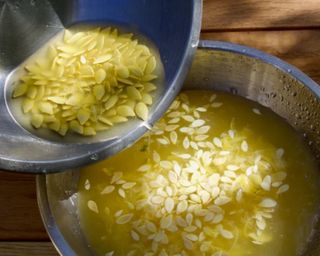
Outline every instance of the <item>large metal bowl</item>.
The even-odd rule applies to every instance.
[[[267,106],[279,115],[286,119],[295,129],[304,134],[314,153],[319,159],[320,147],[320,87],[313,81],[299,70],[277,58],[251,48],[223,42],[202,41],[198,50],[190,72],[183,88],[198,88],[228,91],[248,98]],[[85,238],[79,224],[77,209],[77,193],[78,173],[77,170],[37,177],[37,187],[38,201],[43,220],[52,241],[61,255],[94,255]],[[320,249],[320,226],[313,240],[304,255],[319,255]]]
[[[9,170],[39,173],[47,173],[90,163],[114,154],[135,141],[157,120],[161,117],[180,89],[190,66],[192,58],[197,46],[200,32],[202,7],[202,0],[158,0],[154,1],[136,0],[11,0],[7,1],[0,1],[0,141],[0,168]],[[10,88],[16,67],[52,37],[64,28],[79,23],[119,26],[128,30],[137,31],[151,40],[159,50],[165,73],[165,85],[154,102],[147,122],[134,120],[122,125],[120,129],[110,129],[114,131],[105,137],[91,141],[85,138],[81,138],[81,143],[67,143],[63,141],[58,142],[46,140],[32,134],[18,124],[14,119],[8,103],[11,99]]]

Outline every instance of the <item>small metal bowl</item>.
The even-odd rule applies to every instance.
[[[0,110],[1,123],[0,128],[0,168],[9,170],[36,173],[48,173],[91,163],[112,155],[136,141],[157,120],[161,117],[180,89],[190,66],[199,38],[201,24],[202,0],[193,0],[189,1],[179,0],[159,0],[155,1],[135,0],[110,0],[106,1],[96,0],[12,0],[0,2]],[[73,143],[62,140],[60,142],[47,140],[33,134],[21,127],[10,110],[10,104],[12,85],[12,80],[16,67],[43,45],[47,41],[64,28],[78,23],[83,24],[94,24],[108,26],[117,26],[140,33],[152,41],[159,50],[164,69],[164,88],[156,98],[150,110],[149,119],[145,122],[133,120],[112,130],[110,136],[101,138],[97,136],[91,141],[86,138],[81,138]]]
[[[304,134],[315,155],[319,160],[320,148],[320,86],[294,67],[277,58],[251,48],[223,42],[201,41],[190,72],[183,88],[204,89],[226,91],[246,97],[268,107],[288,121],[295,129]],[[77,206],[77,189],[79,174],[77,170],[67,172],[41,176],[37,176],[37,192],[39,208],[48,233],[60,254],[65,256],[78,255],[95,255],[91,248],[90,248],[80,227]],[[316,227],[316,234],[303,255],[320,255],[320,227]]]

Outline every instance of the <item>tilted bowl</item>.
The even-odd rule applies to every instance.
[[[159,0],[155,1],[135,0],[24,0],[11,0],[9,1],[0,1],[0,139],[0,168],[9,170],[38,173],[47,173],[55,171],[61,171],[66,168],[79,166],[100,160],[117,152],[136,141],[163,113],[180,89],[185,78],[198,42],[201,24],[202,0],[193,0],[189,1],[181,0]],[[10,107],[12,84],[16,68],[27,58],[40,48],[47,41],[63,29],[77,23],[84,24],[94,24],[106,26],[118,26],[127,30],[140,33],[152,41],[158,49],[163,63],[165,76],[164,87],[150,109],[149,117],[146,122],[135,120],[129,122],[120,128],[110,129],[114,131],[109,137],[100,139],[96,135],[94,142],[87,138],[80,138],[78,143],[67,143],[64,139],[59,142],[43,139],[20,126],[13,116]]]

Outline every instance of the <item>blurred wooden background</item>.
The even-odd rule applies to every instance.
[[[274,55],[296,66],[320,84],[320,0],[263,0],[204,0],[202,30],[201,39],[228,41],[254,47]],[[10,173],[0,171],[0,255],[4,256],[49,255],[58,255],[49,240],[42,223],[38,210],[36,201],[35,180],[34,175]]]

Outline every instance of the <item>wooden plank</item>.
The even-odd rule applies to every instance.
[[[240,32],[220,32],[202,33],[201,39],[226,41],[236,43],[253,47],[274,55],[282,59],[299,68],[313,79],[320,84],[320,72],[319,68],[320,58],[320,30],[302,30],[300,31],[262,31]]]
[[[0,171],[0,240],[39,240],[48,239],[48,237],[43,226],[38,209],[36,198],[35,175],[4,172]]]
[[[204,0],[203,17],[202,26],[203,30],[242,30],[246,29],[287,28],[294,29],[292,28],[320,27],[320,4],[319,0],[266,0],[262,1],[252,0]]]
[[[3,256],[45,256],[43,255],[50,256],[56,256],[60,255],[58,253],[50,242],[0,242],[0,255]]]

